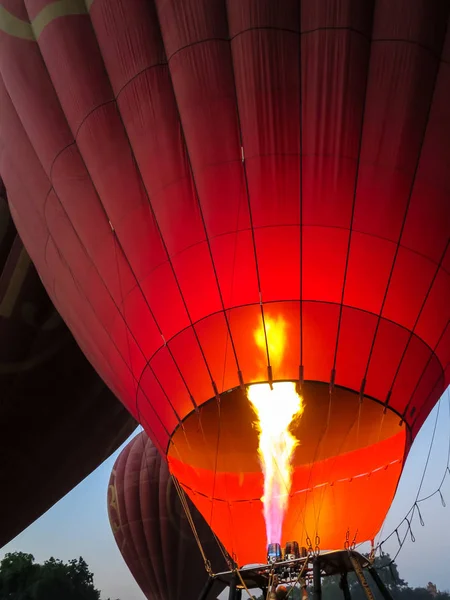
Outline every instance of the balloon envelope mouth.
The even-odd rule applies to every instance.
[[[293,462],[294,467],[316,463],[375,445],[405,431],[405,427],[398,414],[376,401],[365,397],[362,403],[357,393],[336,385],[330,399],[328,384],[317,382],[305,382],[303,386],[304,412],[301,419],[295,419],[290,428],[291,432],[300,442],[294,453]],[[168,456],[198,469],[212,470],[216,472],[261,472],[258,454],[258,433],[255,424],[256,417],[244,390],[236,388],[220,395],[220,407],[215,397],[201,406],[197,415],[194,411],[184,419],[183,428],[179,427],[172,437]]]
[[[292,538],[307,546],[307,540],[320,536],[322,549],[338,549],[344,546],[347,532],[359,542],[373,538],[380,528],[396,490],[406,449],[406,428],[398,414],[373,399],[365,398],[361,401],[358,393],[336,385],[330,396],[328,383],[305,382],[302,389],[304,412],[291,426],[291,432],[299,441],[292,460],[293,481],[283,528],[282,544]],[[171,470],[228,550],[236,555],[240,564],[264,561],[267,545],[261,499],[263,491],[263,476],[258,455],[258,433],[254,424],[255,416],[244,390],[237,388],[221,395],[220,403],[213,399],[201,406],[198,413],[191,413],[173,435],[168,453],[168,459]],[[244,534],[251,527],[251,536]]]

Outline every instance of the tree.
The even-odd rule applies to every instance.
[[[100,591],[94,587],[93,576],[89,569],[87,564],[81,557],[77,560],[72,560],[67,563],[51,558],[42,564],[36,564],[33,555],[20,552],[7,554],[0,564],[0,600],[100,600]]]
[[[7,554],[0,564],[0,598],[15,600],[28,600],[26,593],[27,589],[35,582],[38,566],[34,564],[34,557],[30,554],[18,552],[17,553]]]

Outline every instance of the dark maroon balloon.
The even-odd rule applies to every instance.
[[[136,422],[96,373],[80,349],[49,297],[18,235],[9,211],[5,190],[0,177],[0,484],[3,492],[0,496],[0,547],[7,543],[50,508],[105,460],[127,439],[136,427]],[[20,443],[17,442],[17,426],[20,426]]]
[[[196,600],[208,577],[202,557],[165,462],[149,439],[146,433],[142,432],[131,441],[120,454],[113,468],[108,489],[108,514],[116,542],[128,567],[147,598],[153,600]],[[204,550],[215,572],[227,569],[222,553],[208,525],[188,499],[189,508]],[[217,594],[221,589],[215,588]]]

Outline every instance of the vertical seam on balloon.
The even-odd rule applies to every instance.
[[[69,217],[65,208],[54,188],[52,188],[56,198],[67,219],[70,224],[85,255],[94,268],[103,286],[114,305],[121,318],[124,323],[127,333],[129,332],[145,361],[147,361],[147,358],[134,334],[127,323],[123,314],[119,308],[113,296],[100,273],[95,262],[89,254],[72,222]],[[138,390],[141,389],[149,405],[151,406],[153,411],[157,414],[147,395],[140,384],[142,372],[139,380],[136,378],[130,365],[128,365],[124,357],[115,343],[111,335],[99,317],[87,295],[83,290],[83,295],[93,311],[99,324],[107,334],[117,351],[132,375],[132,376],[138,383]],[[50,233],[53,242],[59,254],[63,258],[71,276],[78,289],[83,289],[75,276],[66,259],[52,234]],[[180,420],[178,415],[169,398],[148,361],[146,365],[150,369],[174,413],[176,418]],[[158,418],[167,434],[170,435],[159,417]],[[137,392],[136,394],[136,407],[138,403]]]
[[[239,190],[239,200],[234,234],[234,250],[233,255],[232,278],[230,290],[228,306],[232,305],[233,294],[235,287],[235,281],[234,277],[237,255],[237,248],[239,235],[243,230],[239,228],[239,224],[241,215],[242,201],[242,197],[241,190]],[[238,379],[239,377],[240,368],[238,362],[237,355],[235,352],[233,341],[230,330],[228,330],[228,335],[226,338],[225,342],[224,363],[222,377],[222,384],[221,389],[224,390],[225,383],[228,349],[228,341],[231,340],[232,345],[232,349],[235,354],[235,359],[238,370]],[[227,315],[225,319],[229,319]],[[221,235],[227,235],[226,233]]]
[[[415,334],[415,330],[418,324],[433,288],[435,282],[440,272],[440,268],[450,244],[450,240],[448,240],[440,259],[439,263],[435,271],[431,281],[412,328],[410,331],[408,340],[402,354],[388,392],[386,404],[389,402],[396,381],[405,358],[411,342]],[[412,400],[412,395],[404,408],[403,416],[404,418]]]
[[[137,286],[161,336],[162,340],[165,341],[160,327],[136,274],[115,230],[113,233],[117,241],[117,243],[126,262],[135,281]],[[186,389],[194,408],[198,407],[197,406],[186,380],[179,367],[168,344],[164,343],[171,358]],[[135,160],[134,154],[122,119],[118,105],[116,104],[118,114],[122,123],[122,126],[126,136],[131,153],[131,158],[143,187],[145,194],[147,196],[149,207],[150,203],[148,196],[139,168]],[[139,380],[139,385],[146,368],[148,367],[153,373],[156,376],[153,369],[150,364],[150,360],[144,355],[146,361],[146,365],[141,373]],[[169,264],[171,263],[168,253],[167,256]],[[162,239],[161,232],[159,231],[160,238]],[[105,209],[105,214],[108,219],[108,216]],[[168,397],[167,393],[163,390],[166,396]],[[98,196],[100,202],[101,204],[100,196]],[[155,223],[159,229],[157,224],[155,219]]]
[[[18,113],[17,114],[18,118],[34,152],[36,157],[49,181],[51,188],[47,195],[44,205],[44,208],[51,191],[53,191],[77,238],[83,251],[94,267],[102,283],[123,320],[123,316],[101,276],[95,263],[90,256],[70,218],[53,185],[52,181],[48,175],[30,139],[27,131],[22,122]],[[74,144],[77,149],[98,200],[107,220],[109,220],[99,196],[83,158],[74,139],[73,141],[58,153],[55,159],[67,148]],[[49,229],[44,211],[44,216],[49,234],[60,256],[63,257],[62,253]],[[37,43],[37,47],[45,70],[51,82],[53,83],[49,73],[39,45]],[[114,342],[113,343],[119,355],[122,359],[134,378],[134,374]],[[137,346],[145,359],[146,357],[137,341],[124,319],[125,325],[132,335]],[[76,280],[72,271],[69,267],[67,261],[64,256],[64,260],[74,282],[79,289],[80,287]],[[97,320],[108,336],[112,340],[111,336],[99,318],[96,312],[94,311]],[[161,385],[155,373],[153,373],[169,403],[172,409],[174,409],[167,395]],[[65,114],[61,106],[61,111],[70,132],[70,128]],[[159,417],[158,418],[170,438],[170,435]],[[93,310],[92,305],[83,291],[83,294]],[[144,390],[143,392],[149,404],[153,408]],[[53,85],[53,90],[59,102],[59,98]],[[5,84],[5,90],[9,97],[9,92]],[[51,170],[53,167],[54,161],[52,161]]]
[[[428,127],[434,103],[437,83],[440,71],[440,61],[436,65],[436,71],[434,79],[434,83],[430,95],[429,104],[423,129],[420,145],[418,149],[416,162],[412,177],[409,191],[402,222],[390,271],[385,291],[379,311],[378,317],[371,345],[363,380],[366,380],[368,374],[373,353],[379,329],[381,323],[382,315],[389,291],[390,286],[395,268],[403,234],[406,225],[409,209],[415,186],[416,179],[421,162],[423,148],[427,135]],[[441,44],[441,54],[446,35],[443,34]],[[386,399],[386,407],[389,403],[389,396]]]
[[[114,230],[112,233],[113,237],[114,251],[114,255],[116,266],[117,276],[119,287],[121,299],[121,306],[124,313],[124,317],[126,321],[125,312],[125,308],[123,292],[122,279],[120,273],[119,263],[117,255],[116,236]],[[129,337],[127,328],[126,330],[126,338],[128,353],[130,367],[132,365],[131,354],[131,349]],[[137,399],[138,393],[138,384],[134,380],[135,386],[136,409],[138,410],[138,403]]]
[[[177,276],[162,233],[147,189],[140,170],[121,112],[119,105],[111,87],[118,115],[122,125],[124,134],[127,140],[132,160],[142,185],[143,190],[145,194],[149,208],[159,233],[160,239],[164,249],[181,298],[189,320],[206,368],[210,378],[214,394],[218,393],[202,346],[195,328],[190,314]],[[192,394],[185,378],[168,344],[164,344],[186,389],[196,412],[198,410],[198,406]],[[102,52],[95,34],[95,29],[91,21],[92,29],[103,65],[107,77],[108,73]],[[147,299],[136,276],[134,274],[136,283],[139,287],[145,302],[152,316],[154,316]],[[159,381],[150,365],[150,358],[146,364],[152,371],[162,390],[171,404],[167,394]],[[205,437],[201,423],[199,414],[200,427],[201,427],[205,444],[207,446]],[[145,369],[144,368],[139,379],[139,387]],[[134,275],[131,265],[123,251],[123,253]],[[162,41],[162,35],[158,19],[159,31]],[[174,100],[178,112],[178,106],[175,95]],[[170,440],[170,434],[167,445],[167,449],[169,448]],[[167,64],[168,71],[170,76],[170,70]],[[158,15],[157,9],[155,9],[156,15]],[[186,147],[187,156],[189,155]],[[156,324],[157,320],[153,317]],[[161,337],[164,339],[161,331]]]
[[[147,201],[154,219],[162,243],[165,250],[168,262],[170,266],[186,312],[195,336],[207,370],[212,382],[212,377],[210,369],[205,357],[203,349],[198,338],[197,332],[194,329],[192,319],[190,315],[177,277],[157,220],[147,191],[141,174],[140,169],[134,156],[134,152],[131,145],[118,105],[117,106],[118,112],[126,135],[131,152],[133,161],[147,197]],[[191,392],[188,384],[178,364],[168,343],[164,343],[166,348],[187,391],[194,408],[197,408],[197,404]],[[136,281],[136,284],[139,288],[150,313],[152,316],[160,332],[161,338],[165,341],[157,321],[151,308],[148,300],[125,252],[122,247],[122,252]],[[149,359],[146,366],[150,368]]]
[[[357,178],[359,170],[360,150],[358,156],[357,169],[355,175],[355,183],[350,227],[349,232],[349,238],[347,250],[346,263],[344,274],[342,290],[341,301],[339,307],[339,314],[337,335],[332,370],[330,376],[330,386],[328,412],[327,424],[316,446],[312,465],[309,472],[308,483],[308,488],[310,482],[319,449],[328,432],[331,413],[331,405],[334,388],[335,371],[340,330],[341,321],[343,312],[343,302],[347,269],[350,252],[351,236],[351,232],[356,201]],[[364,94],[364,98],[361,117],[361,129],[359,143],[359,150],[361,149],[365,111],[367,95],[367,91],[368,73],[366,74],[366,84]],[[315,520],[316,518],[315,535],[319,534],[317,529],[320,516],[322,502],[319,507],[319,515],[316,516],[315,500],[313,495],[312,501]],[[369,39],[369,48],[367,62],[367,72],[370,66],[371,47]],[[375,7],[375,3],[373,3],[371,11],[372,13],[371,19],[372,29]],[[303,32],[300,31],[300,37],[303,38]],[[352,30],[349,35],[351,40]]]
[[[218,402],[217,408],[219,413],[218,428],[218,432],[217,437],[215,458],[214,473],[213,484],[211,498],[211,509],[210,514],[209,525],[211,528],[213,514],[215,494],[217,474],[218,457],[219,447],[221,435],[221,406]]]
[[[227,48],[227,53],[235,96],[236,108],[236,115],[239,139],[240,140],[241,152],[243,155],[242,135],[238,108],[237,104],[236,87],[232,51],[231,47],[227,0],[223,1],[223,10],[226,27],[228,33]],[[228,317],[225,307],[213,258],[209,238],[208,244],[217,284],[221,300],[228,333],[236,363],[239,381],[242,387],[244,381],[242,371],[241,371]],[[219,408],[219,426],[215,461],[214,482],[213,487],[215,492],[216,479],[220,433],[220,405]],[[230,504],[228,504],[229,513],[232,549],[236,546],[233,532],[233,517]],[[244,182],[246,193],[247,203],[249,199],[247,178],[243,159],[241,162],[244,170]],[[252,239],[254,243],[254,234],[253,230],[251,212],[249,214]],[[212,522],[214,503],[214,496],[211,503],[210,526]],[[259,275],[257,272],[258,280],[259,296],[261,301],[261,295],[259,281]],[[201,211],[207,238],[206,224],[204,220],[203,212]],[[235,273],[233,268],[232,278],[233,283]],[[237,239],[238,233],[236,232],[235,244],[237,244]],[[264,332],[266,337],[265,324],[264,326]],[[239,208],[241,204],[241,200],[239,200]],[[201,200],[198,198],[199,204]],[[223,377],[226,377],[224,372]]]
[[[161,549],[162,559],[162,563],[165,582],[168,582],[170,579],[170,568],[167,563],[166,559],[166,555],[164,552],[164,538],[161,527],[158,527],[159,548]],[[165,498],[167,497],[165,492],[162,502],[161,501],[161,496],[159,486],[158,487],[158,511],[161,515],[161,505]],[[162,457],[157,457],[159,462],[158,469],[158,477],[159,483],[161,480],[161,470],[163,463]],[[171,479],[170,472],[168,474],[168,478],[165,485],[165,491],[166,493],[168,483]],[[163,582],[163,590],[168,587],[166,583]],[[161,522],[166,522],[166,521],[161,519]]]
[[[142,533],[142,529],[133,528],[129,527],[129,533],[133,543],[134,554],[138,556],[139,563],[142,570],[145,574],[145,565],[144,558],[141,552],[138,552],[137,548],[141,545],[136,543],[136,534],[140,532]],[[130,458],[132,454],[135,447],[139,441],[138,438],[140,436],[136,436],[130,443],[130,451],[126,458],[126,462],[124,468],[124,478],[130,463]],[[127,523],[130,523],[130,516],[127,509],[127,502],[125,501]],[[141,516],[141,501],[140,494],[138,494],[139,504],[139,513]],[[142,455],[141,460],[139,464],[139,469],[138,476],[140,476],[142,461]],[[125,492],[124,494],[124,501],[125,499]],[[145,446],[144,448],[144,454],[145,452]],[[143,535],[145,536],[145,532]]]
[[[169,60],[168,67],[171,85],[177,113],[180,130],[185,150],[192,182],[196,199],[202,222],[204,233],[218,292],[228,334],[227,339],[227,344],[229,338],[231,345],[233,354],[235,361],[239,380],[241,371],[229,320],[220,286],[219,280],[207,228],[194,171],[184,128],[182,120],[175,88],[170,69]],[[216,482],[218,455],[218,450],[220,439],[220,418],[221,412],[219,403],[218,407],[219,413],[219,423],[214,468],[213,495],[211,505],[210,523],[211,525],[214,500],[214,494]],[[214,391],[217,397],[217,388],[210,372]],[[203,435],[205,445],[207,446],[202,424],[199,415],[199,420]],[[223,381],[225,377],[225,367],[227,354],[225,349],[225,360],[223,376]],[[192,324],[192,328],[197,336],[194,324]],[[161,36],[164,42],[163,36],[161,32]],[[207,359],[204,357],[205,363]],[[222,392],[223,390],[223,383],[222,384]]]
[[[173,275],[183,304],[190,323],[209,376],[214,392],[214,382],[211,371],[197,333],[192,323],[192,319],[177,276],[165,241],[158,221],[147,189],[126,128],[117,98],[111,87],[118,115],[121,122],[124,134],[127,140],[131,158],[143,188],[152,217],[156,226]],[[197,404],[192,394],[185,378],[168,344],[165,344],[169,354],[188,393],[190,400],[197,410]],[[138,280],[125,253],[122,249],[125,258],[140,290],[143,298],[158,328],[163,339],[162,332],[159,326],[148,301]],[[94,26],[91,22],[93,34],[95,38],[104,69],[109,81],[109,76],[101,49],[98,42]]]
[[[365,127],[365,117],[366,113],[370,73],[371,68],[372,50],[372,44],[369,37],[368,42],[368,54],[366,62],[366,73],[364,91],[364,96],[361,113],[360,132],[358,143],[356,168],[353,191],[353,197],[347,248],[343,279],[340,305],[333,364],[333,371],[336,370],[337,357],[338,353],[343,312],[343,306],[350,259],[354,219],[357,197],[360,169],[361,156]],[[373,32],[373,26],[375,6],[375,2],[372,3],[372,10],[371,23]]]
[[[61,253],[55,242],[52,237],[44,218],[43,224],[47,231],[47,237],[44,248],[44,260],[48,266],[47,255],[48,244],[51,239],[60,258],[62,258]],[[52,289],[56,301],[57,299],[55,284],[55,278],[53,278],[53,282]],[[44,205],[49,195],[52,190],[51,186],[45,197]],[[27,135],[26,131],[23,126],[18,115],[17,115],[19,122],[22,127],[24,131],[25,135]],[[104,354],[100,349],[100,353],[106,361]],[[30,143],[30,146],[33,150],[35,152],[33,147]],[[39,158],[36,156],[39,164],[40,164]],[[7,91],[5,86],[6,93]]]
[[[82,243],[60,200],[58,195],[54,189],[51,180],[49,180],[51,187],[46,196],[44,203],[44,218],[48,233],[46,248],[50,239],[51,239],[60,257],[66,265],[74,283],[79,290],[80,286],[76,279],[55,239],[49,229],[45,213],[45,207],[51,192],[53,191],[58,201],[78,239],[83,250],[90,260],[96,269],[95,263],[90,258],[86,251],[86,249]],[[83,291],[83,294],[101,327],[102,327],[110,338],[119,355],[122,359],[134,378],[134,374],[128,365],[107,331],[103,324],[94,310],[91,303]],[[19,115],[16,110],[17,117],[29,142],[32,149],[36,156],[36,158],[48,179],[48,177],[36,151],[33,144],[32,144],[27,131],[22,122]],[[13,104],[6,85],[5,86],[5,91],[10,98],[13,107]],[[167,431],[163,423],[161,422],[163,428]],[[44,256],[47,263],[46,253]],[[150,403],[147,397],[148,402]]]
[[[183,145],[186,151],[186,156],[188,161],[191,178],[201,218],[207,246],[213,270],[217,288],[230,340],[238,372],[240,372],[239,360],[237,354],[225,305],[214,260],[209,236],[203,211],[190,155],[187,141],[179,109],[178,101],[170,70],[169,62],[167,62],[170,76],[170,80],[171,84],[177,112],[181,135],[183,140]],[[212,374],[211,374],[211,379],[213,382]],[[205,362],[206,364],[206,358],[204,357]],[[191,327],[195,330],[194,326]]]
[[[298,75],[299,79],[299,135],[300,139],[299,150],[300,154],[299,159],[299,248],[300,256],[299,265],[300,269],[299,278],[299,293],[300,301],[299,305],[300,335],[299,378],[300,386],[303,386],[303,379],[304,375],[303,370],[303,246],[303,155],[303,88],[302,81],[303,73],[302,62],[303,58],[302,45],[302,5],[300,2],[299,9],[299,30],[298,34],[299,46],[299,55],[298,59],[299,63]]]
[[[136,410],[139,418],[142,418],[139,406],[139,398],[138,396],[140,389],[154,413],[156,412],[146,393],[140,384],[142,375],[142,372],[139,380],[133,375],[133,379],[136,383],[135,396],[135,400]],[[179,423],[181,422],[180,417],[177,410],[176,410],[162,386],[159,379],[149,363],[151,361],[143,354],[144,358],[147,362],[146,365],[152,373],[156,381],[167,400],[167,401]],[[125,305],[123,301],[123,293],[120,272],[117,254],[116,242],[117,240],[115,231],[113,231],[114,245],[118,280],[122,299],[122,303],[123,313],[125,313]],[[131,358],[131,350],[129,336],[131,330],[126,324],[126,319],[124,314],[124,320],[129,357],[130,367],[132,363]],[[167,429],[162,422],[162,420],[158,417],[159,420],[163,426],[169,438],[171,437]],[[133,335],[133,337],[142,354],[143,352]],[[152,428],[150,428],[154,437],[155,437]]]
[[[123,463],[127,464],[126,463],[126,457],[130,451],[131,447],[131,444],[127,444],[124,449],[120,453],[113,467],[113,473],[115,473],[115,483],[117,479],[117,472],[121,473]],[[123,507],[122,515],[124,512],[127,519],[126,503]],[[119,502],[117,491],[117,487],[116,485],[117,505]],[[122,549],[119,547],[120,551]]]
[[[80,238],[64,206],[54,188],[51,177],[54,164],[58,157],[68,148],[73,145],[77,148],[78,153],[82,161],[90,181],[95,194],[98,200],[106,219],[110,222],[106,209],[104,207],[86,164],[77,144],[77,136],[82,126],[86,120],[93,112],[101,107],[111,103],[116,103],[115,97],[112,99],[102,103],[89,112],[82,121],[78,127],[72,142],[58,152],[52,161],[50,169],[50,183],[57,199],[62,208],[76,235],[80,244],[84,250],[86,255],[94,266],[106,290],[109,291],[95,264],[94,260],[90,256]],[[113,299],[111,294],[109,294],[115,305],[118,311],[121,315],[125,324],[127,332],[127,341],[128,339],[128,332],[131,334],[136,344],[146,361],[146,367],[149,367],[167,399],[179,422],[179,417],[172,404],[167,394],[161,384],[152,367],[148,363],[147,358],[136,338],[132,332],[118,307],[118,306]],[[118,238],[116,236],[117,242],[135,280],[137,285],[140,287],[137,278]],[[43,64],[50,80],[52,81],[40,48],[39,43],[37,45],[41,58]],[[64,111],[61,106],[61,111],[66,121],[69,131],[71,131]],[[156,325],[162,336],[159,326],[152,312],[150,311]],[[59,102],[59,98],[55,88],[52,88]],[[146,300],[145,296],[142,290],[140,290],[144,298],[144,302]],[[94,30],[91,23],[91,25],[94,37],[96,38]],[[48,193],[44,206],[45,206],[50,192]],[[140,379],[138,380],[138,390],[140,387]],[[151,405],[149,400],[145,393],[144,393],[149,404]],[[126,362],[121,353],[119,353],[124,361],[126,364]],[[138,402],[137,397],[137,390],[136,393],[136,403]],[[192,397],[188,388],[188,392],[191,398]],[[115,233],[113,230],[113,235],[115,238]],[[97,316],[97,320],[101,323],[101,322]],[[74,280],[73,273],[71,274]],[[55,244],[56,248],[56,242],[53,240]]]
[[[358,410],[355,415],[344,436],[342,436],[338,449],[335,455],[331,458],[330,479],[332,478],[332,474],[338,458],[341,454],[342,449],[344,445],[356,424],[360,425],[361,411],[361,402],[359,402]],[[321,499],[319,503],[318,514],[316,518],[316,533],[318,533],[317,529],[319,522],[323,505],[326,489],[318,490],[318,495],[321,495]],[[385,415],[385,413],[381,411],[380,427],[377,441],[374,445],[380,444],[381,430]],[[382,403],[377,402],[378,406],[382,411]],[[311,468],[311,473],[316,461],[316,456]],[[405,424],[405,432],[408,428]],[[310,484],[310,480],[308,480],[308,488]],[[361,448],[357,448],[359,451]]]
[[[244,177],[249,214],[255,263],[260,303],[261,316],[263,327],[268,367],[268,375],[270,380],[272,375],[266,325],[265,320],[264,307],[262,299],[262,294],[258,258],[256,245],[255,230],[253,220],[249,186],[244,151],[244,145],[240,115],[235,72],[235,66],[231,40],[230,38],[230,54],[235,95],[236,113],[239,131],[239,135],[242,152],[242,165]],[[227,14],[228,16],[228,5],[227,0],[226,1]],[[302,35],[298,33],[300,41]]]
[[[141,486],[140,480],[143,469],[142,463],[145,462],[148,479],[148,488],[152,490],[150,483],[150,470],[148,466],[146,451],[145,434],[143,431],[134,438],[130,444],[137,445],[139,436],[142,441],[142,451],[138,474],[139,480],[139,490],[137,494],[139,502],[139,516],[141,523],[143,523],[142,514],[142,502],[140,490]],[[138,563],[147,585],[148,583],[146,573],[146,567],[150,569],[154,576],[155,574],[155,570],[152,561],[145,561],[142,552],[138,551],[134,540],[135,536],[133,530],[130,526],[129,530],[133,543],[134,556],[138,558]],[[139,528],[143,536],[148,555],[150,554],[149,551],[145,528]],[[153,579],[158,583],[156,575]],[[127,521],[129,524],[130,521],[127,514]],[[125,472],[124,474],[124,480],[125,478]]]
[[[128,365],[120,350],[107,329],[98,316],[96,311],[88,297],[74,275],[64,255],[50,232],[50,236],[60,257],[64,262],[68,270],[77,289],[81,292],[96,318],[98,322],[109,338],[123,362],[130,372],[132,378],[137,380],[130,365]],[[170,434],[146,394],[144,390],[142,390],[145,397],[150,407],[157,417],[168,437],[170,438]],[[103,283],[103,281],[99,274],[99,278]],[[108,288],[103,284],[107,292]],[[174,411],[169,399],[169,403]],[[84,247],[80,242],[83,249]],[[135,344],[139,347],[138,343]],[[112,301],[114,301],[111,296]]]
[[[64,262],[68,270],[77,289],[81,292],[99,324],[109,338],[121,359],[130,372],[132,377],[138,384],[139,389],[140,385],[132,370],[131,365],[128,365],[124,357],[107,329],[98,316],[97,312],[72,271],[64,255],[54,239],[53,235],[49,231],[49,239],[51,239],[60,257]],[[99,278],[115,306],[116,304],[112,296],[98,271],[95,264],[89,256],[83,244],[79,240],[81,248],[83,248],[84,252],[97,272]],[[168,437],[170,437],[169,432],[157,413],[144,390],[142,390],[147,402],[152,410],[156,415]],[[180,419],[155,374],[153,373],[155,378],[167,399],[168,403],[180,423]],[[139,350],[142,351],[137,341],[131,331],[130,332]],[[137,398],[136,399],[136,408],[139,415],[140,413]],[[125,327],[128,327],[121,312],[118,311],[124,321]],[[66,215],[76,235],[76,231],[67,215]],[[60,204],[65,213],[64,207]],[[55,191],[55,196],[59,199]],[[102,355],[106,358],[101,350]],[[148,367],[153,371],[152,368]]]
[[[132,159],[141,180],[147,199],[148,204],[152,214],[160,236],[161,241],[165,250],[168,262],[170,266],[187,315],[190,323],[189,327],[192,329],[213,387],[213,393],[217,393],[214,385],[214,381],[196,330],[188,309],[187,304],[183,295],[180,284],[163,237],[147,191],[136,159],[120,111],[118,104],[117,105],[118,111],[132,155]],[[167,350],[186,389],[195,410],[198,411],[198,405],[192,394],[185,378],[173,354],[168,342],[163,339],[165,343],[164,346]],[[167,394],[163,388],[150,364],[153,357],[148,358],[146,366],[149,367],[167,398],[174,411],[176,410],[172,405]],[[141,286],[135,276],[136,283],[139,287],[146,303],[152,314],[149,304],[145,296]],[[199,423],[202,430],[205,445],[207,446],[206,440],[201,422]],[[144,373],[145,369],[141,373],[139,381],[139,386]],[[170,434],[167,446],[167,450],[170,443]],[[178,419],[181,425],[180,419],[177,414]]]
[[[106,67],[91,19],[89,19],[91,27],[92,34],[97,44],[98,49],[108,81],[112,97],[110,101],[101,104],[101,106],[110,103],[114,103],[116,107],[118,115],[122,124],[123,131],[128,142],[132,160],[135,166],[137,175],[138,175],[149,204],[150,205],[148,194],[135,158],[133,150],[122,117],[119,107],[113,92]],[[135,273],[119,239],[115,231],[113,231],[122,254],[139,289],[150,313],[161,336],[163,338],[161,329],[156,319]],[[78,128],[73,142],[77,149],[80,158],[91,183],[94,192],[107,221],[111,223],[110,219],[99,193],[93,181],[89,170],[77,143],[77,138],[80,128]],[[150,364],[147,358],[123,316],[120,310],[119,312],[122,316],[127,329],[131,334],[141,353],[146,361],[146,366],[143,370],[139,379],[138,388],[142,389],[140,383],[143,373],[147,367],[151,370],[176,416],[177,414],[168,396]],[[170,349],[167,345],[167,349],[171,357],[187,390],[189,396],[195,408],[196,406],[195,402],[186,381],[181,372],[178,365],[174,359]],[[37,45],[42,62],[50,80],[54,84],[47,67],[39,43]],[[67,217],[77,235],[80,243],[88,255],[86,250],[79,237],[64,207],[64,210]],[[60,103],[62,113],[70,132],[71,130],[65,113]],[[53,90],[59,102],[59,98],[54,86]],[[59,203],[63,206],[61,201],[55,191]],[[136,391],[136,403],[138,402],[137,393]],[[118,305],[114,302],[114,303],[118,311]],[[169,263],[170,259],[166,250]],[[91,262],[96,266],[92,258]],[[162,240],[161,232],[159,231],[161,239]],[[156,218],[154,216],[156,225]]]
[[[303,87],[302,83],[303,73],[303,67],[302,62],[303,58],[302,45],[302,5],[300,2],[299,7],[299,29],[298,33],[299,47],[299,71],[298,75],[299,79],[299,126],[300,146],[299,150],[300,154],[299,159],[299,246],[300,257],[299,264],[300,269],[299,278],[299,294],[300,298],[299,305],[300,346],[299,367],[299,392],[303,394],[302,388],[304,380],[303,344],[304,339],[303,316],[304,318],[303,307],[303,252],[304,248],[303,239]],[[295,523],[299,522],[300,512],[302,516],[302,530],[301,539],[309,537],[306,521],[306,510],[301,511],[301,503],[298,511],[296,513]],[[308,497],[307,491],[305,501],[305,508]]]
[[[246,192],[252,240],[258,289],[261,316],[263,328],[267,361],[268,369],[268,378],[271,379],[271,367],[266,325],[265,320],[264,308],[262,298],[262,294],[258,259],[252,211],[247,171],[245,159],[245,152],[239,106],[235,69],[235,63],[233,53],[232,39],[230,37],[229,46],[229,52],[232,77],[233,81],[235,105],[239,139],[240,141],[242,156],[241,160]],[[229,13],[228,0],[225,0],[225,14],[227,22],[227,28],[229,32]]]
[[[153,467],[157,472],[157,476],[158,484],[154,486],[151,486],[151,473],[147,459],[147,454],[146,450],[148,441],[147,437],[147,444],[144,438],[147,435],[143,432],[141,433],[143,444],[143,461],[141,461],[141,471],[142,469],[142,462],[145,462],[145,470],[149,479],[148,484],[150,490],[157,494],[158,514],[160,514],[159,507],[159,489],[161,465],[161,457],[156,454],[156,463],[159,461],[159,466],[153,462]],[[142,563],[143,558],[139,552],[139,558],[143,567],[144,573],[146,564],[153,570],[155,580],[160,588],[164,589],[164,582],[162,582],[162,587],[160,577],[158,577],[159,573],[159,569],[156,569],[152,561],[147,561]],[[151,556],[150,548],[146,530],[146,528],[143,528],[143,536],[145,541],[145,545],[147,549],[147,555]],[[161,532],[159,526],[157,530],[159,541],[158,545],[161,550],[162,547]],[[142,515],[142,500],[140,492],[139,495],[139,502],[141,519],[143,522]],[[164,561],[162,561],[164,570],[165,573]],[[167,583],[167,575],[165,578]]]
[[[65,258],[62,254],[53,237],[49,234],[48,241],[52,241],[59,258],[66,266],[67,262]],[[98,351],[103,358],[106,364],[110,363],[107,357],[103,351],[99,346],[95,346],[95,342],[93,347],[96,347]],[[72,273],[69,271],[72,278],[73,283],[78,290],[79,287]],[[73,307],[72,309],[76,316],[79,317],[80,313]],[[77,336],[74,334],[72,334],[78,343]],[[55,296],[57,299],[56,291],[55,289]],[[110,373],[113,373],[110,368]],[[85,357],[89,360],[88,356]],[[105,381],[106,385],[109,384]],[[99,321],[96,315],[97,321]],[[111,386],[115,388],[117,386]]]

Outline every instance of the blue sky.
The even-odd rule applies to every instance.
[[[102,597],[123,600],[145,600],[123,561],[114,541],[109,524],[106,505],[106,492],[110,474],[119,450],[92,474],[44,515],[0,551],[0,559],[8,552],[19,550],[32,553],[38,562],[53,556],[66,560],[82,555],[95,575],[95,583],[103,592]],[[401,574],[411,585],[418,586],[433,580],[440,590],[450,589],[450,570],[447,565],[450,554],[450,473],[441,489],[448,506],[443,508],[439,494],[420,505],[425,527],[421,526],[416,515],[413,521],[413,530],[416,542],[407,541],[397,560]],[[387,518],[383,532],[383,538],[396,527],[410,507],[414,503],[429,448],[437,412],[436,406],[418,436],[409,456],[396,497]],[[450,431],[449,404],[449,389],[442,398],[434,445],[420,496],[423,497],[434,491],[441,481],[446,466]],[[394,535],[385,550],[395,553],[398,546]],[[375,498],[368,498],[361,501],[374,502]]]

